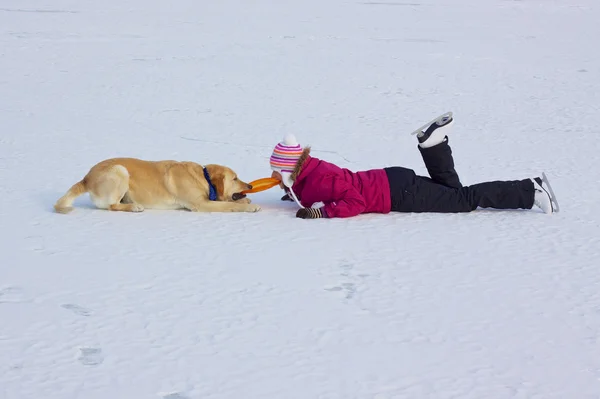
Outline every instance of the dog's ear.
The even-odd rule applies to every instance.
[[[213,184],[215,187],[217,194],[217,198],[222,199],[224,198],[225,190],[225,185],[224,178],[225,180],[225,175],[222,171],[216,170],[212,176],[211,175],[211,180]]]

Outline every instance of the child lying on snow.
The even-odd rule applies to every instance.
[[[302,208],[297,211],[296,217],[305,219],[326,218],[348,218],[364,213],[414,212],[440,212],[444,213],[471,212],[477,208],[514,209],[532,209],[534,204],[547,214],[556,211],[551,195],[542,184],[547,182],[538,177],[519,180],[486,182],[463,187],[456,172],[447,134],[453,122],[452,113],[447,113],[439,117],[418,133],[418,148],[431,178],[416,175],[413,170],[399,166],[355,172],[350,171],[310,155],[310,147],[302,148],[293,135],[286,135],[283,141],[276,145],[270,159],[272,176],[282,182],[281,186],[287,193],[281,200],[295,200]]]

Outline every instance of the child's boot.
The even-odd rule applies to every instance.
[[[452,112],[447,112],[413,132],[413,134],[417,134],[418,143],[421,148],[427,148],[432,147],[445,141],[453,123]]]
[[[544,213],[548,214],[553,213],[554,209],[551,195],[543,186],[543,181],[540,177],[536,177],[531,179],[534,185],[535,192],[534,201],[534,205],[541,209]]]

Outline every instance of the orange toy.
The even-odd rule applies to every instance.
[[[269,178],[264,178],[253,181],[249,183],[252,187],[252,190],[247,190],[240,192],[243,194],[255,193],[263,191],[271,188],[280,184],[279,180],[274,178],[268,177]]]

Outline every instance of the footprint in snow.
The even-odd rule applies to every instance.
[[[356,292],[356,287],[354,283],[343,283],[342,286],[345,291],[345,298],[348,299],[352,299],[354,296]]]
[[[344,298],[348,300],[354,298],[358,290],[358,286],[363,282],[361,281],[370,275],[364,273],[360,274],[356,274],[353,272],[354,266],[352,263],[344,261],[340,265],[340,276],[347,281],[339,284],[339,285],[326,288],[323,288],[327,291],[334,292],[339,292],[343,290]]]
[[[0,289],[0,303],[15,303],[24,302],[23,295],[23,290],[19,287],[14,286],[11,286]]]
[[[78,359],[82,365],[87,366],[95,366],[99,365],[103,363],[104,359],[101,348],[83,347],[85,348],[80,348],[80,355]]]
[[[174,392],[176,393],[171,393],[163,396],[163,399],[189,399],[189,397],[182,394],[178,392]]]
[[[344,295],[345,299],[352,299],[354,296],[356,292],[356,286],[352,283],[343,283],[339,286],[335,286],[326,288],[324,288],[324,290],[332,292],[337,292],[344,291]]]
[[[86,308],[73,304],[64,304],[60,306],[67,310],[71,311],[75,314],[79,316],[84,316],[86,317],[91,315],[92,311]]]
[[[349,277],[351,272],[352,272],[353,266],[353,265],[348,263],[344,263],[340,265],[341,272],[340,275],[344,277]]]

